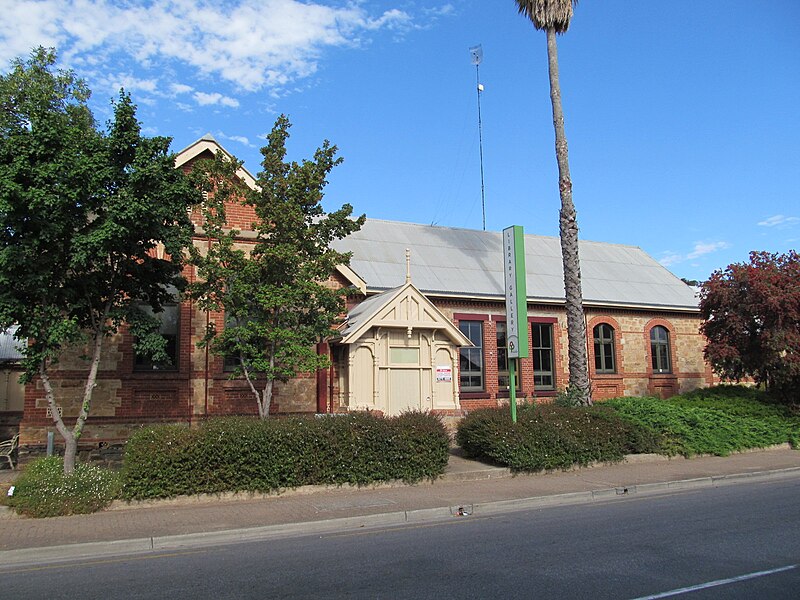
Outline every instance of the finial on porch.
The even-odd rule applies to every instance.
[[[411,281],[410,257],[411,253],[409,248],[406,248],[405,252],[406,262],[406,283],[410,283]]]

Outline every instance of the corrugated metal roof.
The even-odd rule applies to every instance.
[[[336,249],[353,253],[350,267],[367,282],[368,291],[382,291],[401,285],[406,280],[405,249],[410,247],[412,280],[417,288],[427,294],[487,298],[504,297],[502,233],[368,219],[361,230],[333,244]],[[580,241],[580,252],[584,303],[591,305],[639,306],[668,309],[697,310],[697,300],[693,290],[638,247],[587,241]],[[525,235],[528,299],[532,302],[564,302],[564,294],[560,242],[556,237]]]
[[[21,350],[22,343],[14,338],[14,334],[15,334],[19,326],[13,326],[4,331],[0,330],[0,362],[19,362],[23,357]]]
[[[399,293],[403,286],[391,290],[371,297],[360,303],[349,312],[343,328],[340,331],[340,335],[344,337],[361,326],[361,324],[368,321],[374,317],[376,313],[393,300],[395,296]]]

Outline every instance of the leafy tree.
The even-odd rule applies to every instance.
[[[519,12],[529,18],[537,30],[544,30],[546,34],[551,101],[555,134],[555,146],[559,177],[559,189],[561,202],[560,217],[560,235],[565,287],[568,333],[569,381],[570,393],[583,405],[592,405],[587,356],[587,335],[583,307],[579,252],[577,216],[572,197],[572,185],[569,168],[568,149],[561,98],[556,33],[561,34],[568,30],[577,0],[516,0]]]
[[[326,214],[321,204],[327,175],[342,159],[336,157],[337,148],[325,141],[310,160],[286,163],[285,156],[290,124],[286,116],[280,116],[268,137],[268,144],[261,149],[263,170],[258,174],[255,190],[238,184],[235,175],[239,163],[219,157],[199,167],[211,183],[209,198],[203,210],[205,232],[210,242],[208,246],[192,249],[192,261],[197,269],[198,281],[191,285],[190,293],[203,310],[225,312],[225,326],[221,332],[211,325],[203,343],[209,345],[214,353],[235,360],[236,366],[232,376],[244,376],[256,400],[260,417],[265,419],[269,414],[275,381],[284,382],[302,372],[313,372],[329,365],[329,358],[316,353],[315,344],[333,335],[332,326],[344,310],[344,298],[348,290],[333,288],[325,283],[338,265],[348,263],[350,256],[330,249],[330,243],[360,229],[365,216],[353,220],[351,207],[348,203],[337,211]],[[239,231],[226,227],[226,205],[238,200],[253,208],[256,218],[253,224],[255,237],[249,245],[243,244]]]
[[[737,380],[750,377],[784,400],[797,402],[800,398],[800,255],[792,250],[785,254],[773,254],[765,252],[751,252],[749,263],[733,263],[723,270],[715,271],[702,288],[700,306],[701,314],[704,320],[701,330],[708,340],[704,355],[717,373],[726,378]]]
[[[166,358],[164,338],[158,334],[158,321],[138,308],[145,302],[156,314],[182,284],[183,253],[191,239],[192,228],[187,210],[201,199],[199,192],[182,172],[174,168],[174,156],[169,153],[169,138],[143,138],[130,97],[121,91],[106,131],[99,131],[87,103],[90,91],[71,71],[55,70],[56,51],[39,47],[27,61],[16,59],[9,74],[0,78],[0,326],[20,325],[15,336],[24,341],[24,381],[39,376],[57,429],[65,441],[64,469],[68,474],[74,470],[77,446],[90,411],[104,341],[128,321],[137,339],[137,350],[161,361]],[[83,347],[88,363],[82,401],[74,427],[69,429],[59,413],[51,373],[63,352],[78,353]]]

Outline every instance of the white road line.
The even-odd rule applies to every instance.
[[[730,578],[713,581],[693,586],[676,589],[657,594],[640,597],[633,600],[653,600],[675,596],[700,590],[738,582],[787,571],[797,568],[798,565],[791,565],[770,570],[757,572],[752,573]]]

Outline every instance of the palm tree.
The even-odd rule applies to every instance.
[[[565,132],[560,90],[556,34],[567,32],[577,0],[516,0],[519,12],[531,19],[535,28],[546,32],[551,101],[555,134],[555,146],[559,175],[559,187],[561,203],[560,216],[560,235],[565,287],[568,333],[569,377],[569,395],[578,403],[589,406],[592,402],[588,371],[586,326],[583,309],[578,242],[578,230],[576,213],[572,199],[572,187],[568,159],[568,147]]]

